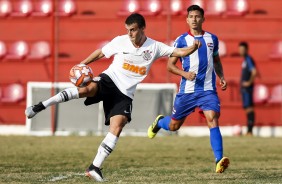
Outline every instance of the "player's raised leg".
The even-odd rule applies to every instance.
[[[180,120],[172,119],[171,116],[167,116],[159,115],[152,124],[152,125],[149,126],[148,131],[148,137],[150,138],[154,138],[160,129],[163,129],[169,131],[175,131],[179,130],[179,129],[182,125],[185,119],[186,118],[184,118]]]
[[[208,126],[210,130],[210,143],[214,154],[216,165],[216,171],[217,173],[221,173],[225,171],[230,163],[229,158],[225,157],[223,157],[223,144],[222,137],[218,124],[219,113],[216,112],[212,110],[203,111],[206,118]]]
[[[110,129],[108,133],[102,142],[99,147],[96,155],[93,161],[89,167],[86,171],[85,175],[100,182],[104,181],[104,179],[100,168],[102,164],[105,160],[111,153],[114,149],[123,128],[127,122],[127,117],[126,117],[122,115],[117,115],[110,118]]]
[[[29,118],[33,118],[36,114],[50,106],[56,104],[69,101],[70,100],[87,97],[94,97],[97,92],[98,88],[98,84],[94,82],[91,82],[88,86],[79,88],[76,87],[68,88],[60,92],[54,96],[42,102],[39,102],[38,104],[28,107],[25,111],[25,115]]]

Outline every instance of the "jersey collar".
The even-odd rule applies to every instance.
[[[189,31],[187,32],[190,36],[195,37],[195,34],[194,36],[189,29]],[[203,36],[205,33],[205,31],[203,29],[201,34]],[[197,35],[196,36],[196,37],[199,36],[201,35]]]

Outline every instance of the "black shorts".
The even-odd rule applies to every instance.
[[[97,103],[101,101],[103,101],[103,105],[105,116],[105,125],[110,125],[110,118],[116,115],[123,115],[127,117],[129,123],[131,120],[132,102],[131,98],[123,94],[116,86],[109,76],[103,73],[99,75],[100,79],[95,81],[92,81],[98,83],[98,90],[97,94],[93,97],[87,97],[84,103],[86,106]]]
[[[254,106],[253,97],[253,87],[247,87],[249,88],[241,87],[241,91],[243,106],[243,108],[253,107]]]

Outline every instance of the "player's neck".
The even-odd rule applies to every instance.
[[[203,35],[204,30],[203,32],[202,28],[198,28],[200,29],[190,29],[190,33],[194,36]]]
[[[147,38],[145,35],[143,35],[140,40],[139,42],[135,43],[133,43],[134,47],[139,48],[143,45]]]

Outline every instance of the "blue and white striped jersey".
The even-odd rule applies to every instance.
[[[187,72],[192,71],[196,73],[196,79],[192,81],[188,80],[183,77],[181,78],[179,93],[190,93],[206,91],[211,90],[216,91],[216,75],[214,69],[213,57],[218,55],[218,37],[208,32],[205,32],[201,35],[194,36],[189,32],[183,34],[176,39],[174,46],[178,48],[188,47],[193,45],[194,39],[201,40],[202,46],[192,54],[188,56],[180,58],[182,65],[183,70]]]

